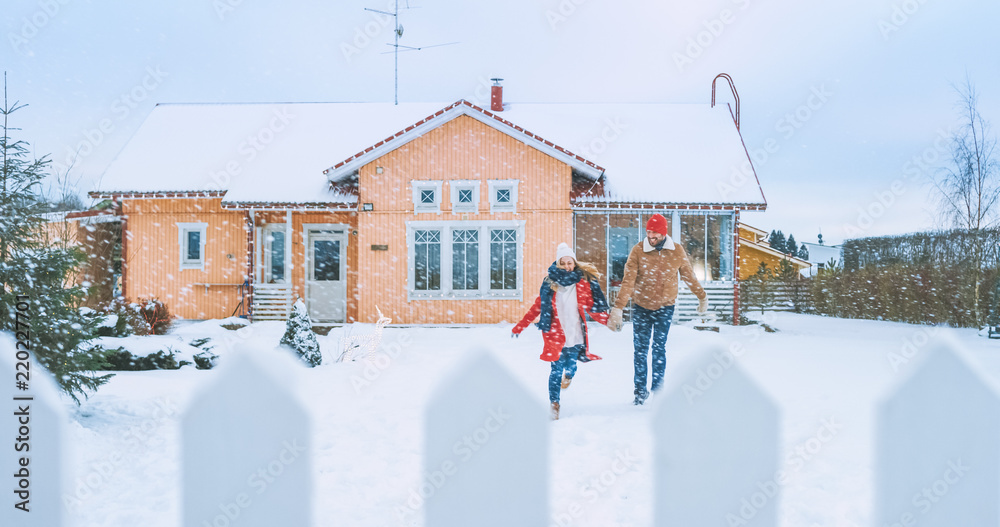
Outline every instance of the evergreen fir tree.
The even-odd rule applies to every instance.
[[[741,298],[741,311],[748,311],[752,309],[759,309],[763,315],[766,308],[774,304],[775,298],[774,286],[772,282],[774,275],[765,262],[760,262],[757,271],[747,279],[741,282],[740,288]]]
[[[53,375],[58,386],[79,404],[79,397],[105,383],[114,375],[94,373],[106,365],[103,348],[89,345],[95,330],[95,321],[81,315],[79,308],[86,294],[85,288],[70,282],[75,270],[86,256],[78,249],[70,246],[67,241],[53,242],[42,214],[45,210],[40,188],[50,162],[47,156],[37,159],[33,158],[29,143],[11,138],[11,132],[19,130],[9,125],[11,114],[25,106],[16,102],[8,105],[5,82],[4,104],[0,111],[4,131],[0,139],[0,252],[0,330],[15,332],[28,329],[32,357]]]
[[[286,326],[286,331],[280,342],[281,345],[286,346],[294,350],[301,360],[311,367],[319,366],[323,360],[316,334],[312,330],[312,323],[303,300],[299,299],[294,304]]]
[[[809,253],[808,248],[804,242],[799,249],[797,253],[797,257],[803,260],[809,260]]]
[[[798,245],[793,235],[789,233],[786,243],[786,250],[782,251],[793,256],[797,255],[798,249]]]
[[[782,231],[778,230],[772,232],[768,240],[770,246],[776,250],[784,253],[787,246],[786,239]]]

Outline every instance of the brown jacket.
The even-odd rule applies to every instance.
[[[676,242],[672,250],[665,247],[661,251],[653,250],[645,252],[645,239],[633,247],[626,262],[623,280],[614,307],[623,309],[633,295],[636,304],[647,309],[654,310],[675,304],[678,291],[678,271],[692,293],[700,299],[705,298],[706,294],[696,277],[685,250]]]

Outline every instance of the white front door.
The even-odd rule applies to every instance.
[[[306,300],[308,311],[313,322],[346,322],[346,253],[347,237],[345,231],[340,230],[308,229],[306,292]]]

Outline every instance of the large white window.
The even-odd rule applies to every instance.
[[[489,180],[488,185],[491,213],[496,212],[516,212],[518,196],[518,180]]]
[[[441,213],[441,203],[442,181],[426,181],[412,180],[411,183],[413,204],[414,203],[414,213],[425,212],[430,212]]]
[[[480,181],[476,180],[455,180],[450,182],[450,194],[452,211],[457,213],[462,212],[478,213]]]
[[[407,221],[408,267],[408,299],[503,298],[522,298],[524,221]]]
[[[179,239],[180,257],[180,270],[193,269],[203,270],[205,262],[205,248],[207,227],[207,223],[177,223]]]

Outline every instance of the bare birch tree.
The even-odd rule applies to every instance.
[[[965,84],[954,87],[959,95],[957,110],[961,120],[959,126],[952,135],[950,165],[941,170],[935,184],[939,194],[943,219],[955,227],[967,230],[972,234],[970,252],[975,292],[973,314],[977,323],[982,321],[979,305],[979,296],[983,258],[987,248],[983,246],[986,239],[978,235],[983,230],[996,226],[998,222],[998,202],[1000,198],[1000,170],[996,155],[997,140],[992,131],[990,124],[980,113],[978,107],[978,94],[972,81],[966,76]]]

